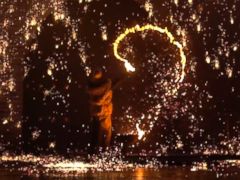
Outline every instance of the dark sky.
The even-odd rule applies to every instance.
[[[127,1],[121,0],[114,1],[106,0],[101,0],[81,4],[76,1],[66,1],[65,7],[71,18],[71,22],[69,26],[60,21],[55,21],[51,13],[42,23],[40,33],[30,42],[28,52],[23,63],[28,72],[24,80],[23,99],[23,133],[25,140],[25,145],[37,151],[48,149],[49,143],[56,142],[56,149],[60,150],[84,148],[88,144],[89,134],[88,126],[89,122],[88,107],[86,91],[86,85],[87,79],[84,68],[88,67],[92,69],[103,68],[106,76],[114,81],[124,79],[120,87],[114,90],[114,112],[113,117],[114,133],[136,133],[135,123],[140,122],[141,129],[150,130],[142,147],[158,146],[156,142],[168,146],[182,142],[187,149],[191,146],[203,144],[218,145],[224,140],[238,142],[240,121],[239,73],[239,17],[237,9],[240,5],[239,0],[225,1],[194,1],[190,5],[187,0],[180,2],[176,5],[173,1],[152,1],[154,15],[148,19],[148,14],[144,7],[144,3],[139,3],[131,0]],[[177,86],[172,81],[176,66],[179,61],[179,55],[176,48],[172,46],[166,38],[154,32],[134,34],[122,43],[120,52],[128,58],[137,69],[136,73],[127,73],[122,63],[115,58],[112,51],[112,44],[118,35],[127,28],[138,24],[143,25],[147,23],[156,24],[169,29],[179,41],[182,37],[177,32],[184,29],[186,33],[187,45],[185,52],[187,57],[186,76],[184,81],[178,90],[179,94],[175,97],[166,95],[166,87],[173,88]],[[77,31],[77,41],[69,42],[73,26]],[[160,114],[156,115],[151,108],[161,104]],[[102,34],[103,28],[106,28],[108,39],[103,41]],[[47,74],[49,67],[54,64],[53,77]],[[87,62],[83,63],[83,58],[87,56]],[[36,44],[36,50],[31,50],[31,48]],[[44,92],[51,94],[44,97]],[[38,137],[33,140],[33,133]],[[207,57],[211,58],[210,62],[206,61]],[[61,46],[56,49],[56,44]],[[228,73],[232,72],[231,78]]]

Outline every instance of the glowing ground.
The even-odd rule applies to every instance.
[[[149,158],[143,157],[138,159],[131,157],[127,158],[112,156],[112,157],[101,155],[101,157],[93,156],[87,158],[80,157],[80,156],[72,158],[66,158],[59,156],[42,156],[22,155],[18,156],[10,155],[5,155],[0,157],[0,179],[8,180],[23,179],[88,179],[92,179],[96,178],[101,179],[205,179],[227,178],[236,179],[240,179],[240,160],[207,160],[204,157],[204,160],[198,159],[196,157],[189,158],[189,162],[178,159],[182,164],[178,163],[173,163],[173,161],[177,161],[177,156],[175,159],[166,157],[158,158]],[[220,159],[219,157],[215,157],[215,159]],[[139,159],[143,159],[140,163]],[[187,157],[183,158],[187,160]],[[192,160],[195,158],[196,161]]]
[[[170,180],[174,179],[208,179],[208,180],[212,179],[216,179],[216,172],[208,171],[199,171],[195,172],[193,171],[188,167],[169,167],[167,168],[160,168],[156,170],[152,169],[144,168],[139,168],[123,171],[117,172],[119,171],[103,172],[90,172],[79,174],[78,176],[70,175],[59,174],[49,175],[41,175],[38,177],[32,175],[28,175],[19,171],[12,171],[4,169],[0,169],[0,179],[9,180],[17,180],[21,178],[24,179],[79,179],[92,179],[96,178],[101,179],[139,179],[137,180],[146,179],[166,179]],[[239,179],[240,175],[235,174],[230,176],[233,179]]]

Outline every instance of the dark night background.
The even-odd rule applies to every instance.
[[[184,146],[180,148],[180,152],[190,152],[201,145],[222,147],[221,141],[234,141],[235,145],[239,142],[240,115],[239,66],[240,51],[228,50],[229,54],[227,58],[221,39],[226,40],[229,48],[231,44],[239,43],[240,16],[235,13],[235,23],[230,25],[228,15],[233,6],[240,7],[239,1],[235,0],[230,1],[214,2],[209,0],[199,1],[194,1],[192,7],[185,6],[186,2],[182,0],[177,7],[168,1],[151,1],[154,8],[154,18],[148,18],[148,14],[144,9],[141,1],[125,0],[112,1],[108,0],[100,0],[89,3],[87,12],[84,11],[84,5],[79,5],[78,1],[66,1],[65,6],[78,29],[77,35],[78,39],[69,46],[68,39],[72,28],[59,21],[54,21],[53,14],[49,13],[42,23],[40,33],[27,44],[28,49],[23,61],[24,66],[29,70],[23,81],[22,130],[23,147],[26,152],[62,152],[62,153],[86,150],[89,142],[89,124],[88,101],[86,91],[87,79],[81,59],[79,50],[84,45],[87,58],[87,65],[93,69],[103,67],[107,77],[113,80],[124,79],[120,87],[114,91],[114,109],[113,120],[114,134],[119,134],[129,133],[135,126],[136,121],[130,122],[122,116],[129,105],[138,118],[148,107],[162,100],[148,99],[145,94],[146,86],[150,92],[156,90],[153,85],[157,79],[152,76],[158,71],[164,74],[164,70],[170,70],[178,56],[176,51],[167,40],[155,33],[148,33],[144,41],[140,34],[135,34],[129,39],[135,55],[128,54],[129,58],[137,69],[137,73],[129,74],[125,71],[122,63],[116,60],[112,52],[112,44],[116,38],[125,28],[157,21],[163,27],[167,27],[178,38],[175,32],[180,26],[187,30],[188,45],[187,54],[188,61],[184,83],[180,92],[186,92],[187,96],[180,96],[170,102],[164,107],[152,130],[144,142],[140,142],[139,149],[157,149],[162,145],[169,146],[169,152],[176,152],[175,145],[179,135]],[[199,14],[199,20],[204,28],[201,32],[197,32],[190,19],[192,12]],[[205,62],[206,50],[210,55],[212,59],[218,59],[221,65],[219,69],[215,69]],[[54,72],[54,79],[46,73],[51,62],[56,63],[59,70]],[[102,40],[100,28],[102,24],[106,25],[108,37],[106,41]],[[156,64],[145,60],[153,53],[162,60]],[[233,76],[229,79],[224,71],[229,65],[233,70]],[[44,92],[50,89],[54,90],[55,94],[44,96]],[[168,20],[171,14],[177,22],[172,23]],[[48,148],[51,142],[56,143],[56,148]],[[186,105],[185,113],[177,112]],[[34,51],[30,49],[36,42],[37,47]],[[222,37],[222,26],[227,36]],[[63,43],[57,50],[54,45]],[[223,53],[216,58],[220,48]],[[0,109],[4,104],[4,100],[1,100]],[[159,94],[163,93],[163,89],[159,89]],[[2,112],[0,118],[8,112]],[[40,137],[33,138],[34,133]],[[123,25],[120,30],[119,25]],[[102,16],[100,12],[104,12]]]

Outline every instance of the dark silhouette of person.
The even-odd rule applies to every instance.
[[[101,147],[105,148],[109,146],[111,141],[112,131],[112,113],[113,109],[112,98],[112,81],[109,79],[104,77],[102,71],[98,70],[97,70],[90,75],[88,90],[89,98],[89,108],[91,117],[92,129],[92,148]]]
[[[89,131],[90,121],[88,106],[88,96],[86,92],[86,88],[89,84],[87,77],[84,71],[85,65],[91,69],[95,67],[104,67],[105,71],[104,76],[110,77],[113,81],[118,78],[126,75],[125,70],[122,63],[113,59],[112,44],[119,33],[119,27],[125,28],[133,26],[144,21],[146,14],[145,10],[138,5],[134,0],[125,1],[121,0],[112,1],[108,0],[93,1],[79,4],[78,0],[66,1],[67,10],[74,26],[67,26],[63,21],[55,21],[53,14],[50,14],[42,23],[40,34],[33,40],[32,44],[37,44],[36,49],[29,52],[24,62],[28,68],[28,72],[23,83],[23,108],[22,135],[24,152],[29,153],[50,153],[55,152],[63,154],[69,154],[69,152],[85,153],[88,143],[92,141],[92,136]],[[120,110],[122,103],[117,102],[124,100],[115,98],[115,104],[118,110],[114,116],[117,117],[122,114]],[[47,72],[51,64],[55,64],[59,67],[53,71],[53,75],[49,76]],[[103,138],[101,142],[99,139],[96,143],[102,146],[108,146],[110,141]],[[76,29],[77,37],[77,41],[71,39],[73,29]],[[102,39],[102,27],[106,28],[107,39]],[[80,55],[83,51],[87,59],[86,64],[82,63],[85,60]],[[61,40],[62,45],[56,48],[56,44],[60,43]],[[115,121],[114,124],[119,127],[119,122]],[[55,144],[54,148],[50,147],[50,144]],[[94,82],[91,82],[89,87],[93,86]],[[106,137],[111,140],[111,134]],[[69,45],[69,39],[73,44]],[[110,123],[109,127],[113,126]]]

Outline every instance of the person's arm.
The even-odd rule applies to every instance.
[[[125,78],[119,78],[115,80],[112,84],[112,88],[113,90],[118,88],[127,78],[128,80],[128,76],[123,77]]]

